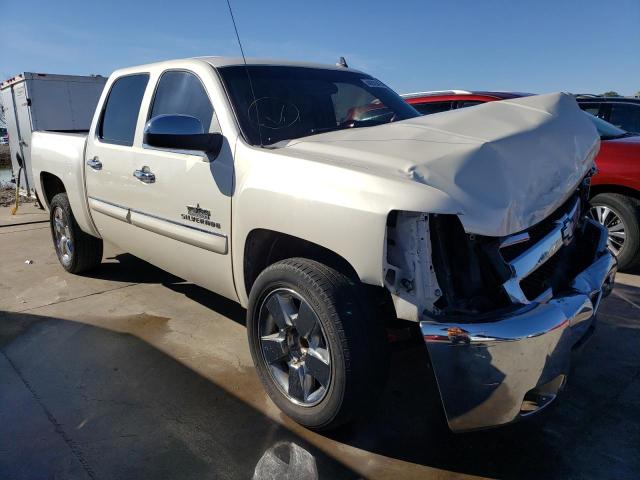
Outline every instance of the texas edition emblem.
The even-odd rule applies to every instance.
[[[220,223],[216,222],[210,220],[211,214],[210,210],[202,209],[198,204],[195,206],[186,206],[187,210],[186,214],[181,214],[181,217],[186,220],[205,225],[216,228],[221,228]]]

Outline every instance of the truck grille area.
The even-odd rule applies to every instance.
[[[547,218],[541,222],[531,227],[525,231],[510,236],[502,240],[501,244],[508,246],[501,246],[500,253],[505,261],[510,262],[529,249],[552,231],[556,226],[556,222],[568,213],[575,204],[577,199],[577,195],[572,196],[561,206]],[[527,240],[519,242],[509,245],[509,239],[519,236],[525,236]]]
[[[512,271],[512,276],[502,285],[513,303],[544,302],[559,292],[569,289],[571,280],[580,272],[588,266],[596,247],[588,240],[596,236],[595,226],[585,219],[585,204],[578,195],[574,195],[549,218],[525,232],[521,232],[502,240],[502,244],[507,246],[500,249],[502,258]],[[511,237],[529,238],[516,244],[511,244]]]
[[[561,255],[556,254],[527,277],[520,281],[520,286],[526,298],[531,301],[541,297],[551,290],[553,290],[553,280],[558,271],[558,268],[561,263]]]

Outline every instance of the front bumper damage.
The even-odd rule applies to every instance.
[[[420,322],[421,331],[429,353],[450,428],[454,431],[465,431],[503,425],[539,411],[550,403],[564,385],[569,369],[571,353],[593,330],[596,315],[601,299],[611,291],[616,271],[616,260],[606,248],[607,231],[592,221],[587,220],[587,231],[591,239],[588,255],[591,260],[583,270],[577,274],[563,291],[550,293],[532,301],[527,301],[514,281],[503,285],[515,303],[512,309],[477,319],[445,317],[438,321],[431,319]],[[564,234],[560,225],[511,263],[515,275],[524,275],[533,271],[548,259],[561,247]]]

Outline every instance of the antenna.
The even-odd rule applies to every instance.
[[[336,66],[344,68],[348,68],[348,65],[345,59],[345,57],[341,56],[340,56],[338,61],[336,64]]]
[[[238,31],[234,16],[230,2],[230,0],[226,0],[235,32],[237,40],[239,45],[245,68],[251,92],[253,98],[253,102],[256,107],[256,118],[257,122],[260,146],[263,147],[260,124],[260,120],[259,116],[258,105],[251,78],[243,48]],[[246,113],[249,115],[249,112]]]

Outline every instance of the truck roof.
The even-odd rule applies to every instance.
[[[346,68],[335,64],[329,64],[306,62],[264,58],[249,57],[246,59],[247,65],[262,65],[285,66],[291,66],[339,70],[343,70]],[[242,57],[226,57],[212,56],[210,57],[199,57],[199,59],[206,61],[215,67],[221,67],[235,65],[243,65],[244,63]],[[347,69],[356,71],[350,68]]]
[[[244,65],[244,61],[242,57],[208,56],[196,57],[169,60],[119,69],[115,72],[119,74],[142,70],[153,67],[169,67],[178,62],[182,64],[191,61],[199,61],[208,63],[215,68],[230,66]],[[289,66],[338,70],[345,70],[362,73],[358,70],[339,66],[335,64],[327,64],[308,62],[293,61],[278,59],[247,57],[246,60],[247,65],[256,66],[260,65],[285,66]]]

